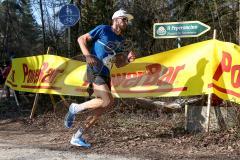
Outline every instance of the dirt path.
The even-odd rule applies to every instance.
[[[11,144],[11,142],[7,141],[3,142],[2,140],[0,143],[0,160],[50,160],[107,160],[105,159],[112,160],[137,160],[137,158],[127,158],[118,156],[108,155],[91,154],[87,154],[81,153],[83,154],[78,154],[74,152],[66,151],[58,151],[46,149],[34,148],[32,146],[26,145],[21,145]]]
[[[138,158],[130,157],[126,157],[114,155],[101,154],[87,153],[76,152],[69,150],[69,145],[65,144],[57,143],[50,142],[55,139],[57,135],[41,132],[43,131],[37,132],[33,131],[29,133],[22,131],[17,130],[13,131],[9,130],[7,131],[0,131],[0,160],[30,160],[28,159],[35,160],[91,160],[107,160],[105,159],[112,160],[138,160]]]
[[[83,115],[79,115],[76,120],[77,121],[72,129],[67,129],[63,127],[63,116],[56,117],[51,114],[46,114],[37,117],[32,122],[28,118],[6,119],[0,120],[0,160],[6,160],[10,159],[15,160],[35,159],[48,160],[68,159],[89,160],[138,160],[180,159],[239,159],[240,155],[240,139],[237,132],[224,132],[205,134],[189,134],[184,132],[183,128],[174,126],[180,126],[179,121],[181,115],[168,117],[169,115],[153,118],[145,117],[140,114],[133,114],[111,113],[101,119],[87,136],[92,146],[89,150],[72,146],[68,143],[71,137],[82,121]]]

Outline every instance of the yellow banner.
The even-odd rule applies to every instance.
[[[112,92],[115,97],[152,97],[175,96],[184,96],[206,94],[213,93],[226,100],[234,101],[240,104],[240,66],[239,62],[240,56],[240,47],[234,44],[226,42],[222,42],[217,40],[209,40],[190,45],[177,49],[137,59],[132,63],[124,67],[120,68],[113,67],[111,74],[112,78]],[[23,58],[17,58],[13,60],[12,69],[7,79],[6,84],[15,90],[38,93],[59,94],[65,95],[84,96],[88,95],[86,91],[88,84],[86,81],[86,63],[52,55],[40,55],[36,56]]]

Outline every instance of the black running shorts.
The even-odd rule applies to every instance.
[[[93,83],[99,85],[107,84],[107,85],[111,91],[111,79],[109,74],[109,76],[101,75],[98,73],[94,72],[94,70],[92,69],[93,68],[88,66],[87,69],[87,79],[89,83]]]

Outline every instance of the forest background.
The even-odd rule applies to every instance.
[[[217,29],[217,39],[234,43],[239,44],[240,40],[239,36],[240,18],[239,12],[240,4],[238,0],[149,0],[73,0],[69,1],[65,0],[0,0],[0,64],[4,63],[12,57],[22,57],[42,54],[46,53],[47,47],[51,46],[54,50],[50,53],[65,57],[72,58],[82,54],[76,39],[81,35],[89,31],[99,24],[111,24],[111,17],[114,12],[121,8],[125,9],[129,12],[134,15],[134,20],[129,27],[126,37],[130,40],[138,57],[146,56],[176,48],[178,43],[177,39],[153,39],[153,23],[192,21],[198,20],[210,26],[211,30],[199,37],[195,38],[182,38],[180,44],[183,46],[213,38],[213,29]],[[58,15],[60,8],[69,3],[72,3],[78,6],[80,13],[80,19],[78,23],[71,28],[71,40],[70,53],[68,53],[68,35],[67,28],[62,25],[59,20]]]

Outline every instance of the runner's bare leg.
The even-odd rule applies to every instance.
[[[91,100],[80,104],[73,104],[72,106],[73,114],[77,114],[77,113],[87,109],[90,109],[91,111],[91,115],[87,117],[87,118],[85,121],[83,126],[79,128],[77,132],[74,135],[75,138],[81,137],[83,134],[85,132],[95,123],[104,112],[112,106],[113,102],[113,98],[109,88],[108,85],[105,84],[101,85],[93,84],[94,92],[94,94],[97,98]]]
[[[95,98],[93,99],[80,104],[76,107],[76,112],[77,114],[78,110],[80,111],[83,109],[81,108],[88,109],[95,109],[101,107],[101,106],[104,107],[108,106],[108,102],[109,104],[112,100],[113,102],[113,98],[107,85],[103,84],[105,85],[98,85],[94,84],[95,88],[94,86],[94,95],[98,98]]]
[[[92,109],[94,108],[93,112],[92,110],[92,115],[89,116],[86,120],[84,125],[84,129],[85,131],[89,129],[99,118],[102,114],[112,106],[114,101],[113,97],[109,88],[106,84],[102,85],[93,84],[94,88],[94,94],[97,98],[98,97],[96,101],[98,102],[102,101],[101,105],[100,102],[98,108],[95,104],[91,106],[89,106],[89,110],[90,108]]]

